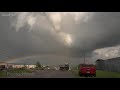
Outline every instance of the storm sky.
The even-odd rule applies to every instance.
[[[104,59],[109,58],[116,57],[120,56],[120,13],[118,12],[44,12],[9,12],[0,12],[0,60],[3,61],[9,59],[9,57],[20,57],[32,55],[52,54],[62,56],[77,57],[82,58],[84,53],[85,51],[87,59],[88,58],[92,58],[97,59],[99,58]]]

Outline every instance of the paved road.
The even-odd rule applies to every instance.
[[[75,78],[75,76],[71,73],[73,72],[68,71],[64,71],[50,70],[39,70],[41,71],[37,71],[31,74],[24,76],[20,76],[19,77],[17,76],[12,78]]]

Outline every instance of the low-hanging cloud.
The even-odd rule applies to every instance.
[[[21,30],[19,29],[25,26],[26,25],[28,25],[29,29],[29,31],[37,29],[40,31],[41,31],[41,28],[49,30],[50,32],[55,34],[58,38],[59,36],[58,40],[61,41],[59,40],[63,41],[63,44],[65,44],[69,46],[72,44],[72,36],[68,33],[70,32],[65,32],[63,28],[61,28],[65,26],[63,25],[62,27],[62,22],[64,22],[64,17],[67,16],[71,16],[71,17],[76,23],[80,20],[82,22],[84,22],[88,20],[88,17],[90,17],[88,13],[81,12],[77,12],[69,13],[71,12],[66,12],[60,13],[62,12],[43,13],[45,14],[37,13],[26,12],[22,12],[18,14],[18,12],[16,16],[16,17],[13,22],[12,24],[12,26],[13,24],[16,29],[16,31],[17,31]]]
[[[66,55],[70,54],[71,56],[75,56],[79,57],[83,56],[83,52],[86,52],[88,56],[95,55],[97,55],[92,53],[95,51],[100,52],[101,50],[99,49],[104,48],[105,48],[117,46],[120,44],[120,24],[119,26],[120,20],[120,13],[118,12],[46,12],[47,16],[47,17],[40,12],[15,12],[15,16],[11,17],[6,17],[0,16],[1,21],[0,22],[0,40],[2,43],[0,46],[1,50],[8,53],[9,52],[13,52],[13,55],[16,55],[32,53],[32,54],[37,53],[51,53],[53,52],[57,54],[59,51],[59,54]],[[110,53],[109,56],[111,55]]]

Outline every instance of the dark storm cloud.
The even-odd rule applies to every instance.
[[[90,56],[91,56],[92,51],[96,49],[101,48],[119,45],[120,43],[120,13],[118,12],[97,12],[95,13],[89,12],[93,14],[93,16],[86,22],[80,21],[82,20],[77,21],[77,23],[76,25],[71,15],[65,16],[64,15],[63,20],[61,24],[63,32],[71,34],[73,38],[73,43],[71,47],[64,46],[62,43],[58,42],[56,38],[58,38],[57,35],[55,35],[51,34],[49,30],[48,31],[49,26],[48,22],[43,23],[43,24],[40,22],[42,24],[38,24],[38,26],[44,26],[42,25],[44,24],[47,28],[31,28],[37,31],[33,31],[29,32],[29,27],[27,24],[22,27],[19,31],[16,31],[16,29],[12,27],[11,26],[12,21],[14,21],[9,18],[10,17],[0,16],[0,43],[1,41],[0,48],[1,56],[5,55],[7,56],[11,56],[11,55],[15,56],[32,54],[39,53],[52,53],[60,55],[68,55],[80,57],[83,56],[83,51],[85,51],[89,57]],[[39,13],[37,13],[33,15],[37,17],[39,18]],[[40,20],[42,19],[37,19]]]
[[[75,41],[75,46],[78,47],[81,45],[81,47],[82,47],[89,51],[92,51],[96,49],[101,48],[113,46],[119,45],[120,43],[120,24],[119,26],[120,22],[120,13],[118,12],[98,12],[94,13],[94,14],[93,18],[88,21],[87,23],[83,23],[79,26],[76,27],[79,29],[79,32],[77,32],[75,38],[76,38]]]
[[[9,20],[12,20],[7,16],[0,16],[0,59],[2,60],[4,59],[8,59],[10,57],[15,57],[27,55],[31,55],[41,53],[39,54],[50,53],[57,53],[57,51],[61,51],[64,52],[61,50],[65,48],[63,47],[62,49],[61,46],[60,47],[59,43],[57,43],[53,37],[49,35],[49,32],[47,32],[44,30],[42,30],[42,33],[37,30],[35,33],[29,32],[29,30],[27,29],[29,29],[27,25],[24,27],[23,27],[18,31],[15,30],[15,28],[11,27],[11,23],[13,23]]]

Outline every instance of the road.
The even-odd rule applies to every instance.
[[[41,70],[37,71],[31,74],[23,76],[19,76],[9,77],[10,78],[75,78],[75,76],[71,73],[73,72],[68,71],[64,71],[50,70]]]

